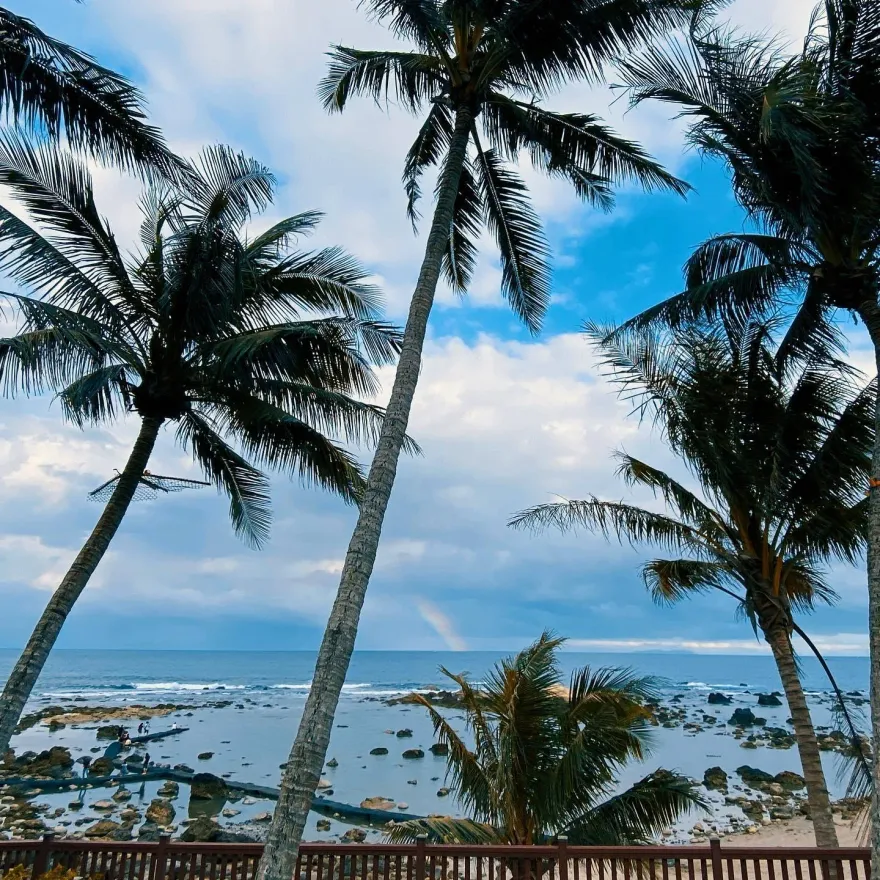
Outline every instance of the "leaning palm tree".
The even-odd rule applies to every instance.
[[[391,362],[399,349],[399,334],[377,320],[378,295],[354,260],[336,247],[309,253],[292,250],[294,238],[313,229],[320,216],[309,212],[290,217],[250,239],[243,230],[252,213],[269,205],[274,179],[264,167],[223,147],[207,148],[191,169],[186,190],[152,189],[143,198],[142,251],[125,260],[94,201],[88,171],[76,159],[7,134],[0,137],[0,182],[14,194],[29,221],[0,206],[0,268],[36,296],[8,293],[25,321],[18,335],[0,341],[0,382],[6,391],[56,389],[65,415],[78,425],[109,423],[129,411],[140,420],[139,435],[100,518],[45,609],[0,698],[0,754],[6,750],[19,717],[64,622],[110,544],[142,480],[163,425],[176,425],[175,440],[190,451],[206,478],[228,497],[233,529],[252,547],[264,544],[270,527],[269,484],[261,468],[279,469],[354,502],[361,496],[363,480],[353,454],[327,435],[354,442],[375,440],[383,412],[362,402],[378,390],[371,364]]]
[[[713,590],[730,596],[772,650],[790,710],[818,846],[837,846],[831,806],[816,737],[791,642],[795,615],[836,597],[824,577],[826,564],[835,560],[858,561],[866,543],[868,506],[864,488],[870,470],[877,382],[861,383],[852,369],[820,358],[799,364],[780,358],[767,323],[750,323],[745,329],[734,326],[629,336],[624,343],[610,342],[607,330],[591,326],[588,330],[625,395],[658,423],[671,449],[685,464],[700,490],[696,493],[664,471],[620,452],[618,473],[628,485],[647,487],[666,504],[663,514],[626,503],[593,499],[540,505],[517,515],[510,524],[519,528],[568,530],[579,526],[634,543],[657,547],[682,555],[648,561],[642,569],[645,582],[656,602],[673,603]]]
[[[416,388],[428,320],[441,274],[460,293],[467,289],[476,258],[478,235],[487,226],[497,242],[502,270],[501,291],[517,316],[536,333],[550,297],[548,246],[516,164],[525,151],[538,171],[569,181],[583,199],[605,210],[612,207],[614,185],[621,182],[684,193],[685,185],[656,165],[637,145],[616,136],[593,115],[548,110],[540,100],[566,82],[576,79],[600,80],[607,61],[642,44],[647,39],[687,20],[694,0],[556,0],[552,3],[514,0],[364,0],[374,16],[415,47],[406,51],[369,51],[337,46],[331,51],[330,72],[318,90],[328,110],[343,111],[352,95],[365,95],[379,101],[392,98],[412,112],[427,110],[419,134],[406,156],[403,175],[409,215],[415,224],[422,176],[429,168],[439,168],[434,212],[404,334],[402,352],[358,521],[351,539],[307,703],[282,779],[280,796],[260,868],[261,879],[288,880],[329,741],[333,717],[349,663]]]
[[[92,57],[46,34],[31,21],[0,7],[0,115],[56,142],[63,137],[73,148],[128,169],[153,170],[174,176],[184,168],[168,150],[159,130],[146,122],[142,97],[134,86],[120,75],[99,65]]]
[[[704,805],[691,780],[664,770],[655,771],[624,791],[619,790],[618,774],[630,761],[642,761],[648,756],[650,717],[644,702],[656,695],[652,680],[634,677],[628,670],[582,668],[572,674],[569,688],[564,687],[556,653],[565,640],[547,634],[514,657],[499,662],[477,690],[466,677],[441,670],[459,687],[467,728],[474,743],[472,750],[443,715],[419,694],[413,697],[429,711],[438,739],[449,747],[447,774],[463,808],[473,818],[434,817],[395,824],[388,835],[392,841],[413,841],[421,834],[438,843],[541,845],[562,834],[574,845],[636,845],[650,842],[691,808]]]
[[[648,53],[625,64],[625,79],[636,101],[656,99],[671,103],[691,120],[689,139],[702,154],[720,159],[730,169],[735,194],[755,225],[755,230],[714,237],[699,248],[687,264],[687,290],[636,318],[624,331],[659,321],[675,325],[698,314],[739,319],[787,304],[795,315],[786,344],[793,350],[826,351],[833,313],[840,308],[861,319],[870,336],[880,367],[880,80],[880,3],[876,0],[826,0],[814,16],[802,52],[790,58],[762,40],[743,39],[722,31],[702,35],[690,46],[672,45],[668,51]],[[868,484],[870,494],[867,562],[871,637],[871,703],[880,706],[880,493],[880,435],[876,437]],[[880,880],[880,799],[874,799],[872,878]],[[873,741],[880,741],[880,712],[872,718]],[[874,779],[880,785],[880,761]]]

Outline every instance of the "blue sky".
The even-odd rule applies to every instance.
[[[565,187],[526,173],[555,248],[554,300],[542,334],[532,340],[507,311],[498,293],[498,271],[491,249],[485,250],[470,297],[462,301],[442,290],[434,313],[411,431],[426,451],[423,458],[403,462],[357,644],[363,649],[514,648],[534,638],[542,627],[552,626],[582,648],[753,651],[757,644],[723,599],[703,598],[674,610],[653,608],[638,577],[638,554],[591,537],[533,537],[508,531],[504,521],[515,510],[561,495],[622,497],[609,454],[620,446],[663,466],[671,462],[661,443],[632,421],[596,371],[578,330],[585,319],[622,319],[678,289],[681,266],[694,243],[743,224],[722,170],[683,152],[681,128],[662,107],[626,112],[607,90],[575,85],[548,100],[549,106],[599,113],[696,187],[689,199],[622,191],[613,214],[601,215],[581,205]],[[313,207],[327,213],[314,244],[342,244],[367,263],[386,291],[388,316],[401,322],[422,251],[406,220],[399,167],[417,122],[395,107],[386,112],[364,101],[342,116],[326,117],[313,95],[330,42],[387,47],[392,38],[358,11],[353,0],[150,0],[89,0],[82,5],[56,0],[11,0],[10,7],[132,77],[146,94],[156,121],[179,151],[190,154],[207,142],[226,141],[267,163],[279,176],[279,196],[270,219]],[[318,644],[355,514],[336,500],[278,478],[274,483],[276,515],[272,544],[259,554],[240,546],[228,526],[225,502],[209,489],[135,506],[60,638],[65,647],[308,649]],[[98,513],[85,494],[121,467],[136,426],[131,422],[83,433],[63,424],[48,399],[4,401],[0,422],[0,478],[5,503],[0,511],[0,646],[20,645]],[[810,620],[811,630],[830,651],[864,652],[866,604],[861,572],[842,568],[832,575],[842,602]],[[802,34],[812,5],[804,0],[735,0],[730,19],[753,28]],[[97,169],[97,197],[123,242],[134,237],[138,183]],[[167,431],[155,456],[152,471],[198,476]]]

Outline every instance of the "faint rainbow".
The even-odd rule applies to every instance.
[[[456,632],[453,621],[433,603],[425,599],[419,599],[416,604],[419,612],[424,621],[430,625],[451,651],[467,651],[467,645],[464,639]]]

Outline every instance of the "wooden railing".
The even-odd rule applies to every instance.
[[[866,849],[764,848],[723,847],[716,839],[702,846],[573,847],[563,839],[555,846],[485,846],[427,845],[423,840],[413,845],[303,843],[293,880],[870,880],[870,851]],[[0,841],[0,876],[17,864],[29,868],[33,880],[57,865],[73,870],[77,876],[94,880],[252,880],[263,849],[261,844],[182,843],[163,838],[157,843],[57,840],[50,835],[36,841]]]

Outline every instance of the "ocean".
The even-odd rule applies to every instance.
[[[315,658],[314,652],[58,651],[52,654],[28,710],[51,705],[78,706],[174,703],[185,707],[150,724],[153,732],[177,725],[190,730],[152,745],[151,758],[160,763],[181,764],[248,782],[277,786],[307,695]],[[445,776],[446,761],[427,752],[434,739],[431,724],[421,707],[386,704],[386,700],[416,690],[448,686],[439,666],[481,679],[501,655],[464,652],[356,652],[338,709],[328,756],[339,763],[323,773],[333,787],[333,800],[357,804],[367,797],[384,795],[417,814],[459,812],[454,799],[437,797]],[[662,766],[701,779],[706,768],[718,764],[730,772],[745,762],[773,774],[783,770],[801,771],[796,750],[761,748],[745,751],[725,723],[734,708],[756,705],[756,694],[782,690],[771,657],[764,655],[734,656],[661,653],[560,654],[566,677],[581,665],[624,667],[656,678],[665,704],[685,709],[691,719],[713,711],[720,723],[695,732],[680,725],[655,728],[645,763],[630,765],[620,778],[621,787]],[[97,749],[93,721],[51,732],[42,724],[18,735],[12,743],[18,751],[64,744],[76,758]],[[828,684],[816,660],[805,656],[801,666],[817,726],[830,724]],[[843,691],[866,693],[869,671],[867,658],[832,658],[831,666]],[[230,804],[239,814],[222,818],[228,824],[243,822],[272,807],[270,802]],[[827,777],[834,796],[844,795],[837,756],[825,755]],[[786,706],[759,710],[769,726],[786,727]],[[203,807],[180,795],[177,820],[198,815]],[[721,691],[733,698],[732,706],[706,706],[709,691]],[[41,796],[40,801],[60,810],[72,799],[69,793]],[[0,675],[5,676],[18,655],[15,651],[0,651]],[[161,783],[146,783],[137,800],[148,804]],[[404,760],[402,750],[418,747],[426,751],[424,760]],[[85,793],[84,806],[107,796],[106,790]],[[320,839],[313,815],[305,836]],[[388,756],[370,756],[371,748],[388,747]],[[449,712],[454,724],[463,729],[461,713]],[[404,739],[392,735],[407,727],[414,735]],[[731,809],[718,800],[715,816]],[[337,834],[347,826],[336,821],[330,834]],[[212,752],[211,758],[199,761],[198,754]]]

